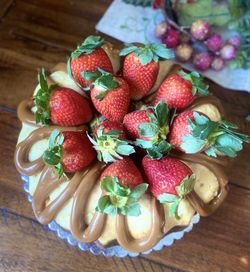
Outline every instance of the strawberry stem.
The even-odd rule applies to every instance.
[[[136,139],[135,144],[142,148],[146,149],[148,156],[152,159],[160,159],[168,154],[172,148],[170,144],[166,141],[169,130],[170,113],[166,103],[162,100],[154,107],[148,107],[149,110],[148,115],[150,122],[143,123],[138,126],[140,136],[144,137],[149,138],[148,140]]]
[[[98,67],[97,70],[98,71],[85,71],[81,73],[82,77],[86,80],[92,80],[92,85],[101,87],[105,90],[101,92],[95,97],[96,99],[101,101],[106,95],[108,90],[112,90],[118,87],[119,87],[119,83],[115,80],[113,75],[102,69]]]
[[[167,204],[169,205],[169,214],[171,217],[175,216],[179,221],[180,217],[178,211],[179,205],[182,199],[186,199],[185,198],[189,193],[193,191],[195,185],[196,179],[195,174],[191,174],[193,175],[185,177],[181,182],[180,185],[175,187],[177,194],[173,194],[165,193],[161,194],[156,198],[158,199],[160,203]]]
[[[191,82],[192,86],[192,94],[194,95],[205,96],[209,94],[208,89],[209,86],[203,82],[203,79],[198,72],[194,71],[190,72],[192,73],[187,73],[182,70],[179,70],[177,73],[183,78]]]
[[[128,156],[135,152],[134,148],[128,141],[123,139],[119,139],[120,130],[111,130],[107,133],[103,133],[104,126],[100,126],[98,129],[97,134],[94,139],[87,134],[87,135],[93,146],[96,150],[98,154],[98,157],[97,157],[99,161],[103,161],[106,163],[113,162],[120,159],[123,159],[123,156]]]
[[[59,178],[66,174],[64,172],[63,170],[63,167],[60,161],[61,161],[63,149],[62,144],[64,140],[64,137],[57,128],[50,134],[48,149],[44,152],[42,157],[44,162],[48,165],[53,167],[54,171],[59,175]]]
[[[101,47],[104,43],[104,39],[99,36],[93,36],[91,35],[86,38],[80,46],[76,46],[78,47],[71,53],[71,58],[77,58],[81,56],[82,55],[87,55],[92,53],[94,49]]]
[[[235,131],[238,127],[236,125],[227,121],[214,122],[210,120],[206,117],[196,112],[193,113],[194,121],[188,118],[189,125],[186,127],[192,132],[185,135],[182,140],[181,148],[187,153],[193,154],[199,152],[206,147],[205,153],[209,156],[217,157],[217,153],[221,153],[230,157],[235,157],[237,156],[236,152],[241,150],[243,147],[243,142],[249,143],[249,136]]]
[[[58,86],[55,84],[48,86],[48,83],[47,83],[44,69],[41,69],[38,73],[38,79],[40,87],[40,88],[35,95],[35,119],[36,123],[41,123],[44,125],[49,125],[51,124],[50,113],[49,103],[51,94],[54,89]]]
[[[157,62],[161,59],[162,60],[174,59],[174,55],[173,50],[166,48],[166,45],[162,44],[145,44],[141,46],[137,46],[132,44],[125,44],[127,48],[123,48],[120,52],[120,56],[125,56],[133,52],[137,58],[138,58],[142,65],[146,65],[152,62],[152,61]]]
[[[97,211],[111,215],[115,215],[119,213],[130,216],[138,216],[141,214],[140,205],[138,202],[142,195],[144,194],[148,187],[148,184],[142,183],[131,189],[127,186],[122,186],[119,181],[119,179],[115,176],[105,176],[100,183],[101,190],[105,192],[105,195],[100,198],[97,205],[96,209]]]

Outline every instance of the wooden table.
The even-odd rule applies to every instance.
[[[21,100],[31,94],[37,81],[36,75],[38,67],[52,68],[57,62],[63,61],[73,48],[86,36],[95,32],[95,25],[111,2],[110,0],[69,0],[65,1],[57,0],[0,0],[0,7],[0,151],[0,271],[98,271],[102,272],[109,271],[146,271],[150,272],[167,271],[212,271],[216,272],[237,271],[250,271],[250,171],[249,167],[250,153],[249,145],[227,171],[230,177],[230,192],[226,201],[219,210],[211,217],[202,219],[200,223],[194,227],[193,231],[169,248],[149,255],[144,255],[138,258],[129,258],[119,259],[93,255],[69,246],[46,228],[37,223],[22,187],[22,182],[13,164],[13,154],[17,138],[21,125],[16,116],[16,107]],[[243,92],[231,92],[211,83],[211,91],[219,97],[223,102],[231,120],[238,123],[244,132],[250,134],[250,122],[245,121],[245,117],[250,113],[250,95]],[[121,43],[106,37],[117,45]]]

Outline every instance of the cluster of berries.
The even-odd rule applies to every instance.
[[[204,71],[210,68],[214,70],[218,71],[224,68],[226,62],[233,60],[236,57],[237,49],[241,44],[240,37],[236,35],[231,38],[227,40],[223,40],[222,36],[218,33],[212,32],[211,27],[208,22],[202,20],[198,20],[193,23],[188,31],[183,31],[181,28],[177,29],[171,26],[165,21],[159,24],[156,28],[156,36],[160,38],[165,45],[169,48],[175,48],[176,59],[181,62],[185,62],[192,61],[197,70]]]
[[[75,132],[57,129],[50,136],[48,149],[44,153],[43,158],[45,163],[51,166],[60,176],[81,171],[93,162],[96,158],[107,165],[100,178],[100,185],[103,191],[103,196],[99,199],[97,211],[113,214],[119,212],[125,215],[140,215],[140,206],[137,201],[149,186],[149,191],[163,203],[168,203],[171,207],[170,212],[178,216],[177,210],[181,199],[193,189],[195,178],[190,168],[179,160],[168,156],[171,149],[176,149],[188,153],[194,153],[206,151],[208,155],[216,156],[216,151],[231,156],[235,156],[235,152],[240,149],[240,144],[247,138],[241,134],[234,132],[235,126],[227,122],[212,122],[208,117],[201,113],[186,109],[197,96],[203,96],[208,94],[208,87],[203,81],[199,74],[195,72],[189,73],[179,71],[168,76],[162,83],[149,104],[144,103],[142,99],[149,96],[151,90],[157,79],[159,71],[159,59],[171,59],[174,54],[164,45],[144,44],[130,44],[119,52],[124,61],[119,74],[114,74],[111,60],[103,48],[104,40],[100,37],[90,36],[72,53],[68,63],[68,74],[82,90],[82,95],[71,89],[47,83],[45,74],[43,70],[39,73],[40,88],[35,95],[36,121],[46,125],[56,125],[60,127],[79,126],[79,131]],[[236,151],[225,138],[226,137],[238,143]],[[143,104],[139,110],[136,104]],[[147,182],[143,184],[143,176]]]

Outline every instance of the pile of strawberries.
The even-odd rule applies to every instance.
[[[216,156],[217,152],[233,157],[242,147],[242,141],[249,141],[247,136],[234,131],[235,125],[226,121],[218,122],[213,122],[204,114],[186,109],[197,96],[203,96],[208,94],[208,87],[202,80],[199,74],[195,72],[189,73],[179,71],[168,76],[161,84],[155,95],[150,95],[151,90],[156,81],[159,71],[159,60],[165,60],[173,57],[172,51],[163,45],[147,44],[129,44],[119,52],[123,59],[121,71],[115,76],[111,61],[102,46],[105,41],[100,37],[90,36],[72,53],[68,63],[68,74],[82,90],[82,95],[71,89],[47,84],[46,77],[43,70],[39,72],[39,78],[40,88],[35,96],[36,122],[46,125],[56,125],[64,127],[86,125],[86,129],[78,132],[65,131],[61,133],[57,128],[51,135],[48,148],[43,155],[44,162],[49,165],[61,176],[83,170],[97,158],[107,165],[100,178],[100,184],[103,194],[98,203],[97,210],[110,214],[120,213],[125,215],[138,216],[140,212],[139,198],[148,189],[162,203],[168,203],[170,214],[178,217],[178,207],[181,199],[194,189],[195,177],[190,168],[179,160],[172,158],[170,152],[175,149],[188,153],[206,152],[209,156]],[[149,104],[143,101],[151,101]]]

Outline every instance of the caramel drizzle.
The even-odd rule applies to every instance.
[[[102,170],[104,166],[100,163],[97,163],[96,166],[88,170],[81,183],[74,195],[73,200],[73,204],[71,212],[70,223],[70,229],[72,234],[78,241],[86,243],[96,241],[100,237],[103,232],[105,226],[107,215],[103,213],[97,212],[96,211],[90,223],[87,228],[84,222],[84,213],[86,209],[86,205],[88,200],[88,196],[89,196],[96,182],[99,178]]]
[[[99,178],[102,170],[104,166],[100,163],[96,163],[85,170],[81,172],[75,173],[67,186],[59,196],[48,205],[46,206],[49,196],[61,183],[67,181],[63,179],[60,180],[53,170],[44,164],[41,157],[31,163],[28,159],[28,155],[31,148],[35,142],[48,137],[56,127],[62,131],[80,131],[86,127],[60,127],[52,126],[39,128],[31,133],[25,140],[17,145],[15,155],[15,163],[19,172],[29,176],[37,174],[42,171],[37,188],[33,196],[32,206],[35,214],[39,222],[43,224],[47,224],[53,220],[61,209],[63,208],[69,199],[73,197],[73,202],[70,220],[70,230],[72,234],[78,241],[86,243],[98,240],[104,231],[107,215],[96,211],[88,227],[84,222],[84,214],[89,196],[96,182]],[[153,247],[169,229],[167,226],[168,221],[164,219],[162,206],[154,197],[151,197],[151,227],[149,232],[142,239],[134,239],[129,232],[126,216],[116,214],[116,237],[119,244],[128,251],[137,252],[143,252]],[[216,176],[220,186],[220,192],[211,203],[205,204],[198,196],[195,192],[190,193],[187,197],[191,204],[198,213],[203,216],[207,216],[217,209],[223,201],[227,194],[228,189],[227,184],[228,182],[226,176],[218,165],[220,161],[202,154],[194,155],[180,154],[176,153],[171,155],[185,161],[196,162],[209,168]],[[206,104],[208,100],[203,100]]]
[[[20,121],[21,121],[24,123],[28,124],[32,126],[39,127],[43,126],[42,125],[38,123],[38,125],[35,121],[35,117],[34,114],[31,110],[31,109],[34,105],[34,102],[32,98],[28,99],[26,99],[21,102],[18,106],[17,111],[17,115]]]
[[[163,222],[163,214],[159,203],[155,197],[151,197],[151,207],[150,205],[151,212],[151,217],[150,219],[151,223],[150,230],[143,238],[139,239],[134,239],[129,232],[126,217],[121,214],[116,214],[116,223],[117,241],[121,246],[129,251],[136,252],[142,252],[146,251],[155,246],[157,242],[161,239],[164,234],[162,230]]]

